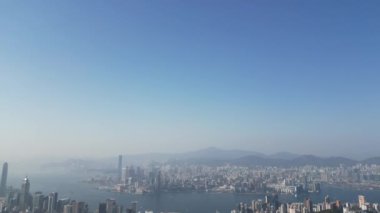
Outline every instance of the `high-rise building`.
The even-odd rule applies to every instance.
[[[98,213],[106,213],[107,211],[107,204],[105,203],[101,203],[99,204]]]
[[[7,184],[8,168],[8,164],[6,161],[3,165],[2,169],[2,173],[0,185],[0,196],[6,196],[7,187],[6,182]]]
[[[127,183],[128,171],[128,167],[126,167],[122,169],[122,176],[121,181],[124,185],[125,184]]]
[[[116,201],[113,199],[107,199],[106,202],[106,213],[116,213],[117,207]]]
[[[51,193],[53,194],[53,209],[56,213],[57,212],[58,198],[58,193],[56,192]]]
[[[30,182],[28,177],[25,177],[21,187],[21,193],[28,194],[29,194],[30,186]]]
[[[132,213],[137,213],[137,201],[133,201],[135,202],[131,202],[131,207]]]
[[[64,208],[63,213],[75,213],[75,205],[71,204],[66,204],[68,205],[64,205]]]
[[[162,176],[161,171],[158,171],[158,172],[155,178],[154,183],[154,190],[157,194],[158,193],[161,191],[161,180]]]
[[[120,205],[117,207],[117,209],[116,213],[123,213],[124,208],[122,207],[124,206]]]
[[[77,202],[76,205],[76,213],[88,213],[88,205],[84,202]]]
[[[44,196],[42,193],[43,192],[35,192],[33,196],[33,205],[32,212],[35,213],[41,213],[43,212],[43,208]]]
[[[359,195],[358,197],[359,207],[361,207],[365,205],[366,201],[365,200],[365,196],[363,195]]]
[[[54,192],[52,193],[50,193],[48,197],[48,204],[47,213],[52,213],[56,212],[57,208],[58,197],[58,193]]]
[[[312,202],[310,198],[306,198],[308,199],[305,199],[304,204],[305,212],[308,213],[312,213],[313,211],[313,206]]]
[[[287,213],[287,205],[283,204],[282,203],[279,209],[279,213]]]
[[[118,158],[118,181],[120,181],[121,183],[122,179],[122,155],[119,155]]]
[[[323,209],[321,210],[327,210],[331,209],[331,207],[330,198],[327,194],[324,199],[323,205]]]
[[[70,204],[70,201],[72,201],[68,198],[62,198],[64,199],[60,199],[58,200],[56,210],[57,208],[57,212],[63,212],[64,208],[65,205]],[[46,209],[47,211],[47,206]]]
[[[31,196],[29,192],[30,188],[30,182],[28,177],[25,177],[21,187],[20,207],[22,211],[23,211],[29,208],[31,203]]]

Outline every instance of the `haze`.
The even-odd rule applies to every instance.
[[[225,149],[241,149],[269,153],[284,151],[306,154],[327,155],[376,155],[380,147],[380,73],[380,2],[376,0],[358,1],[193,1],[0,1],[0,160],[47,157],[98,157],[151,152],[180,152],[213,146]]]

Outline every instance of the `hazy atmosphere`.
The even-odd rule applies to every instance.
[[[225,149],[242,149],[266,153],[285,151],[302,154],[354,156],[376,156],[380,147],[380,21],[380,1],[368,0],[364,5],[352,0],[335,1],[209,1],[90,1],[45,1],[0,1],[0,161],[20,159],[55,157],[100,157],[153,152],[174,153],[213,147]]]

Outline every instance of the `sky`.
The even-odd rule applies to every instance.
[[[149,1],[141,0],[25,1],[0,1],[0,160],[52,157],[94,157],[113,156],[119,153],[130,154],[154,152],[181,152],[200,149],[212,146],[227,149],[242,149],[268,153],[283,151],[304,154],[354,156],[377,156],[380,144],[380,0],[281,0],[239,0],[235,1],[213,0],[167,0]]]

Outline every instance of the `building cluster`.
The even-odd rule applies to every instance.
[[[98,209],[94,212],[97,213],[134,213],[138,213],[137,208],[137,202],[131,202],[129,209],[128,207],[124,212],[124,208],[122,205],[118,205],[114,199],[107,199],[106,202],[104,202],[100,203]]]
[[[46,195],[39,191],[34,193],[30,193],[30,181],[28,177],[25,177],[22,182],[20,189],[14,189],[6,185],[8,170],[8,164],[4,162],[2,172],[0,188],[0,213],[89,213],[90,211],[87,203],[80,201],[80,202],[67,198],[59,199],[57,192],[53,192]],[[137,202],[131,202],[129,207],[125,208],[122,205],[118,205],[114,199],[108,199],[104,202],[100,203],[97,209],[95,209],[94,213],[143,213],[137,210]],[[148,210],[144,213],[153,213],[153,211]]]
[[[118,168],[117,177],[102,176],[101,178],[89,178],[90,183],[97,184],[99,189],[104,189],[136,194],[166,192],[182,192],[187,191],[210,192],[256,193],[266,193],[271,192],[292,194],[311,193],[318,193],[320,190],[320,179],[313,176],[312,169],[308,168],[289,168],[267,167],[256,167],[252,168],[240,166],[227,165],[221,166],[195,165],[190,164],[184,165],[178,165],[167,163],[151,165],[146,167],[122,166],[122,157],[120,156],[118,162]]]
[[[115,199],[108,199],[104,202],[100,203],[98,209],[95,210],[95,213],[155,213],[151,210],[139,211],[137,207],[137,204],[139,204],[135,201],[131,202],[129,206],[125,210],[124,207],[122,205],[118,205]],[[172,212],[170,213],[174,213],[176,212]]]
[[[18,213],[22,212],[39,213],[88,213],[88,205],[84,202],[79,202],[66,198],[62,199],[58,199],[58,193],[54,192],[45,195],[41,192],[36,192],[32,194],[30,191],[30,181],[28,177],[25,177],[22,182],[20,189],[15,189],[7,187],[8,165],[9,164],[5,163],[3,165],[0,188],[0,213]]]
[[[157,164],[147,168],[128,166],[122,167],[122,157],[119,157],[118,174],[114,182],[111,177],[99,182],[113,184],[114,189],[135,194],[139,190],[147,192],[176,191],[189,191],[242,192],[264,192],[268,194],[264,199],[254,200],[249,204],[241,203],[230,213],[298,213],[329,212],[346,213],[369,212],[380,212],[380,204],[366,202],[365,196],[358,195],[358,203],[343,203],[338,200],[332,202],[327,195],[322,203],[313,203],[310,198],[306,198],[304,202],[286,203],[280,203],[278,193],[293,193],[320,192],[320,182],[341,183],[355,181],[355,183],[374,183],[379,170],[378,166],[358,165],[351,167],[314,167],[308,166],[292,168],[262,167],[251,168],[227,165],[221,166]],[[89,206],[84,202],[80,202],[66,198],[59,199],[58,193],[54,192],[45,195],[41,192],[30,193],[30,181],[28,177],[23,178],[20,190],[7,187],[8,164],[4,162],[0,182],[0,213],[89,213]],[[94,213],[154,213],[151,210],[138,211],[136,202],[132,202],[124,209],[123,205],[118,205],[115,199],[108,199],[100,204]],[[98,182],[92,178],[92,182]]]
[[[313,204],[312,200],[310,198],[306,198],[304,202],[288,203],[280,203],[276,194],[272,196],[265,196],[265,200],[253,200],[251,204],[244,203],[240,203],[235,209],[231,210],[231,213],[303,213],[324,212],[347,213],[370,212],[380,212],[380,207],[378,203],[370,203],[365,201],[365,196],[361,195],[358,196],[358,203],[342,203],[340,200],[332,201],[330,199],[327,195],[322,203]]]
[[[115,190],[121,192],[141,194],[146,193],[190,191],[215,192],[250,193],[273,193],[292,194],[319,193],[321,189],[321,183],[330,184],[346,187],[357,187],[361,189],[366,189],[380,188],[380,165],[365,165],[359,164],[352,166],[345,166],[341,165],[336,167],[312,166],[284,167],[257,166],[249,167],[232,165],[214,166],[198,164],[182,164],[164,163],[152,165],[144,167],[135,167],[131,165],[123,167],[123,161],[122,156],[119,156],[117,177],[108,176],[100,178],[92,178],[88,181],[98,185],[99,189]]]
[[[54,192],[45,195],[41,192],[30,193],[30,181],[27,176],[23,181],[20,190],[10,189],[9,191],[8,189],[5,197],[0,198],[0,213],[18,213],[22,212],[39,213],[89,213],[88,205],[84,202],[79,202],[72,200],[68,198],[58,199],[58,193]]]

